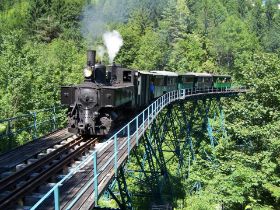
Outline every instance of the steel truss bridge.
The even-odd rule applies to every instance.
[[[197,151],[200,144],[206,144],[213,148],[226,138],[226,133],[221,98],[226,97],[233,97],[246,92],[244,89],[219,89],[181,90],[169,92],[157,99],[104,143],[97,144],[94,150],[74,168],[49,190],[31,209],[53,209],[57,210],[64,209],[99,209],[98,202],[101,196],[109,197],[115,200],[120,209],[133,209],[133,198],[136,196],[145,196],[158,205],[157,209],[169,209],[158,207],[172,202],[174,190],[174,184],[172,184],[170,170],[175,171],[181,177],[188,178],[190,173],[189,169],[192,162],[196,160]],[[141,184],[141,189],[149,189],[144,192],[130,193],[130,184],[134,185]],[[199,190],[201,186],[199,182],[195,182],[191,191]],[[210,160],[214,158],[204,150],[204,154],[205,158]],[[195,140],[193,137],[194,133],[200,138]],[[208,139],[207,143],[204,139]]]

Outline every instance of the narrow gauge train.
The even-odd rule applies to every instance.
[[[181,89],[226,88],[231,88],[231,77],[226,75],[214,75],[207,73],[195,73],[191,72],[178,75],[177,73],[165,71],[152,71],[148,72],[142,71],[137,71],[120,67],[114,64],[106,68],[105,66],[99,63],[95,63],[96,51],[88,51],[87,58],[87,66],[84,70],[84,74],[85,80],[82,84],[70,86],[65,86],[61,88],[61,104],[69,106],[68,117],[68,128],[69,132],[76,133],[83,135],[106,135],[111,130],[113,123],[117,121],[120,117],[125,115],[130,110],[139,110],[145,107],[155,99],[170,91]]]

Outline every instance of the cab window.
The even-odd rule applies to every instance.
[[[132,79],[132,75],[131,77],[132,73],[131,71],[124,71],[123,74],[123,82],[126,83],[131,83],[132,81],[131,82]]]

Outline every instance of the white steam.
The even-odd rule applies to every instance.
[[[109,54],[110,62],[112,62],[115,57],[123,44],[122,38],[117,31],[107,32],[109,30],[113,30],[110,26],[120,23],[126,23],[136,10],[140,11],[147,11],[149,18],[153,18],[159,15],[163,10],[167,4],[171,0],[105,0],[92,0],[88,2],[86,6],[85,6],[81,15],[81,32],[83,36],[86,40],[89,49],[95,48],[99,43],[103,35],[103,39]],[[101,60],[104,58],[106,50],[100,48],[96,50]]]
[[[104,46],[99,45],[97,48],[97,54],[101,62],[103,61],[104,55],[106,51],[106,48],[105,50]]]
[[[110,63],[111,63],[115,60],[114,59],[119,51],[123,44],[123,40],[122,37],[118,31],[115,30],[111,32],[107,32],[103,34],[103,40],[108,52],[109,58]]]

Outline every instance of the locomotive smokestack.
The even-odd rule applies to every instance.
[[[84,75],[86,83],[87,82],[93,82],[95,78],[95,71],[94,73],[95,67],[96,55],[96,51],[92,50],[88,50],[87,53],[87,66],[84,70]]]
[[[87,53],[87,65],[90,67],[94,68],[96,61],[96,51],[92,50],[88,50]]]

